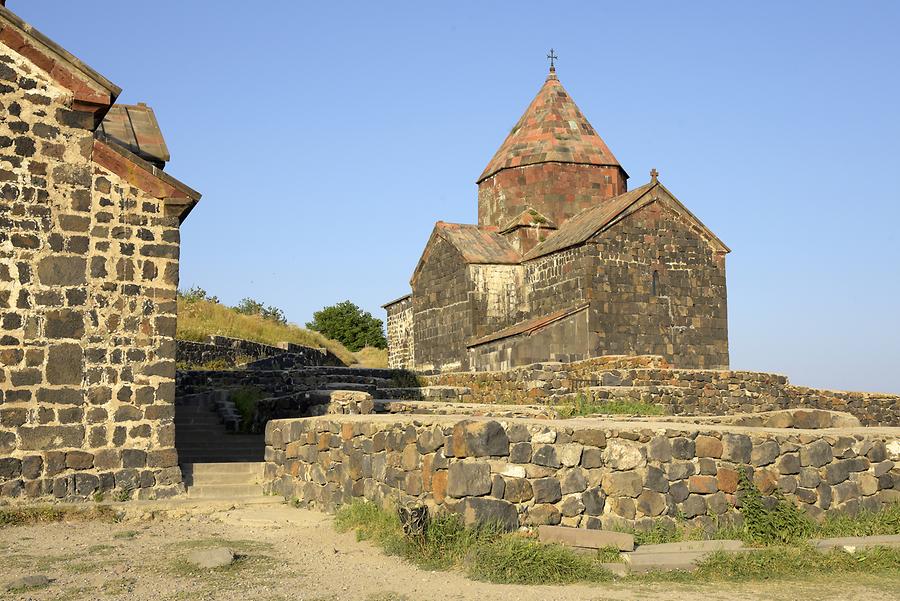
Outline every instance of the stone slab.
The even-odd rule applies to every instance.
[[[900,547],[900,535],[882,535],[878,536],[850,537],[838,537],[811,541],[817,550],[828,550],[834,548],[841,548],[851,552],[858,549],[863,549],[875,547]]]
[[[635,548],[634,537],[630,534],[610,531],[554,526],[540,526],[538,530],[539,540],[546,543],[557,543],[569,546],[593,549],[601,549],[611,547],[617,548],[621,551],[631,551]]]
[[[642,545],[638,546],[632,555],[641,554],[693,553],[698,553],[705,554],[720,551],[738,551],[747,550],[742,541],[736,540],[703,540],[701,541],[686,541],[660,544]]]

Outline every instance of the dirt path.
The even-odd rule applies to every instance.
[[[854,579],[854,583],[835,581],[694,585],[664,583],[641,585],[619,583],[585,586],[511,586],[475,582],[456,572],[425,572],[384,554],[365,542],[357,542],[353,534],[336,534],[327,515],[280,505],[267,505],[224,510],[191,511],[179,517],[131,519],[115,524],[95,522],[0,528],[0,599],[68,600],[81,599],[271,601],[373,601],[502,600],[519,601],[652,599],[656,601],[755,599],[759,600],[830,599],[893,600],[900,579]],[[244,557],[223,572],[194,572],[182,560],[194,548],[219,544],[228,545]],[[22,593],[3,593],[6,583],[26,574],[45,574],[54,580],[48,588]]]

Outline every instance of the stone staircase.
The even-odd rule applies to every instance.
[[[213,395],[191,395],[191,398],[179,399],[175,408],[176,447],[181,463],[262,462],[264,455],[265,443],[263,434],[245,434],[230,432],[227,422],[217,410],[217,402]]]
[[[185,463],[181,465],[188,498],[197,499],[251,499],[263,496],[262,478],[265,462],[218,462],[216,463]]]

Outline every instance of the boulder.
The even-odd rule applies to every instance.
[[[192,564],[202,569],[213,569],[230,565],[234,560],[234,554],[230,549],[223,547],[215,547],[211,548],[196,550],[189,554],[187,561]]]

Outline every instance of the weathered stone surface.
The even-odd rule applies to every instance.
[[[629,441],[625,441],[614,439],[608,441],[605,449],[603,455],[604,464],[616,470],[630,470],[646,465],[645,451],[643,447]]]
[[[460,457],[505,456],[509,454],[509,441],[505,431],[499,423],[494,421],[479,422],[463,421],[454,426],[452,438],[453,456]]]
[[[584,492],[581,499],[585,509],[584,508],[585,514],[597,516],[602,515],[605,505],[606,495],[600,487],[594,487]]]
[[[559,480],[562,494],[568,494],[582,492],[587,488],[587,481],[582,469],[578,468],[573,468],[559,476]]]
[[[540,478],[532,481],[532,487],[534,495],[534,499],[535,503],[554,503],[560,500],[562,494],[560,482],[554,478]]]
[[[527,510],[525,524],[534,526],[541,525],[555,525],[560,523],[561,519],[561,515],[558,509],[553,504],[535,504]]]
[[[700,435],[695,439],[696,457],[707,457],[718,458],[722,457],[723,447],[722,441],[713,437],[704,435]]]
[[[531,483],[527,480],[523,478],[515,478],[511,479],[507,479],[505,483],[503,498],[508,501],[515,503],[525,502],[533,498],[533,492]]]
[[[83,257],[65,256],[55,256],[51,255],[44,258],[38,263],[37,272],[41,284],[45,286],[72,286],[86,283],[86,261]]]
[[[518,513],[514,505],[506,501],[488,498],[469,497],[464,499],[456,506],[455,511],[461,514],[466,524],[497,524],[508,530],[513,530],[519,526]]]
[[[652,461],[661,462],[667,462],[671,460],[673,456],[673,450],[672,445],[666,436],[656,436],[647,443],[647,459]]]
[[[538,530],[539,541],[546,543],[557,543],[573,547],[592,549],[605,549],[611,547],[624,551],[634,551],[634,536],[626,533],[598,530],[577,529],[553,526],[541,526]]]
[[[558,458],[556,447],[550,444],[542,444],[534,447],[532,455],[531,462],[537,465],[554,468],[558,468],[561,464]]]
[[[830,462],[833,458],[833,453],[830,445],[823,440],[817,440],[800,448],[800,461],[802,466],[822,467]]]
[[[722,437],[722,451],[721,458],[736,463],[749,463],[751,459],[752,443],[748,435],[725,433]]]
[[[612,472],[603,477],[602,486],[603,490],[608,497],[636,497],[642,492],[642,479],[640,475],[635,472]]]
[[[779,455],[780,451],[777,442],[769,440],[753,446],[750,463],[754,466],[759,467],[768,465],[774,462]]]
[[[798,454],[794,453],[789,453],[780,456],[775,464],[776,469],[782,474],[797,474],[800,470],[800,459]]]
[[[223,547],[212,547],[214,548],[201,549],[191,552],[187,557],[188,562],[202,569],[212,569],[224,567],[230,565],[234,560],[234,554],[230,549]]]
[[[644,490],[638,497],[636,503],[636,510],[647,516],[659,516],[666,510],[667,506],[665,496],[661,493],[649,490]]]
[[[681,507],[684,517],[689,519],[698,516],[707,514],[707,506],[705,498],[703,496],[696,494],[691,494],[686,498]]]
[[[448,473],[447,492],[451,497],[457,498],[486,495],[490,493],[491,487],[490,465],[482,462],[463,462],[459,461],[450,464]]]
[[[696,475],[689,478],[689,488],[691,493],[710,494],[717,492],[718,486],[716,477],[704,475]]]

